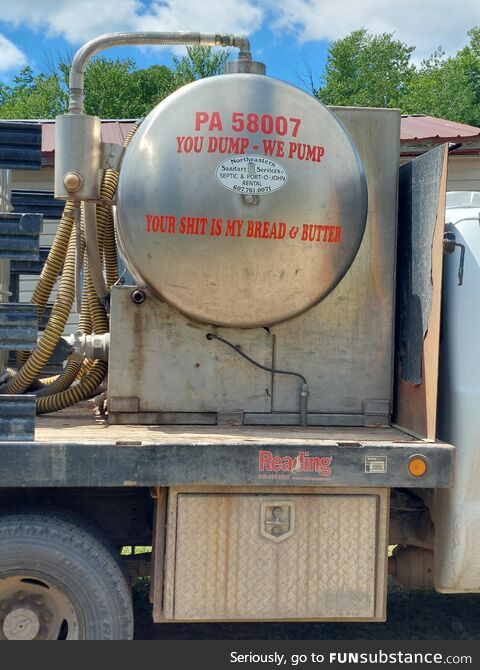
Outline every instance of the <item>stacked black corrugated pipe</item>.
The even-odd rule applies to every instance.
[[[13,394],[23,393],[35,388],[37,396],[37,413],[46,413],[66,408],[93,395],[106,376],[107,364],[102,359],[81,361],[75,354],[70,358],[61,374],[54,377],[38,379],[39,374],[48,361],[63,333],[75,299],[75,276],[76,258],[82,262],[85,250],[85,233],[81,223],[80,249],[76,249],[76,234],[74,218],[74,203],[67,200],[55,239],[31,300],[38,308],[38,319],[42,315],[60,271],[61,277],[56,299],[47,325],[34,351],[30,355],[24,351],[18,355],[19,370],[8,382],[2,392]],[[99,254],[103,261],[108,288],[117,281],[118,275],[117,255],[112,205],[118,183],[119,172],[107,168],[103,175],[100,193],[100,202],[96,207],[97,235]],[[109,319],[105,308],[97,296],[87,262],[83,271],[85,277],[80,318],[80,329],[87,334],[103,334],[109,331]],[[136,129],[135,125],[122,143],[127,147]]]

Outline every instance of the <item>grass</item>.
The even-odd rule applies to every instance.
[[[152,546],[123,546],[120,553],[121,556],[127,556],[152,553]]]

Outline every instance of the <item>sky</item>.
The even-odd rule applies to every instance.
[[[441,45],[447,54],[453,54],[468,42],[467,30],[480,24],[480,0],[330,0],[24,0],[0,0],[0,81],[10,83],[23,66],[30,65],[36,73],[45,70],[49,63],[61,58],[69,60],[83,43],[103,33],[119,31],[198,31],[212,33],[221,32],[243,34],[250,37],[253,57],[266,63],[269,74],[307,89],[307,62],[317,85],[323,71],[330,42],[343,37],[353,30],[364,27],[374,33],[393,32],[396,38],[416,48],[414,59],[417,64]],[[132,57],[139,68],[158,63],[171,65],[171,49],[123,47],[107,51],[103,55],[116,58]]]

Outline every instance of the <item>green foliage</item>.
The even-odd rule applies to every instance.
[[[373,35],[363,28],[352,32],[345,38],[332,42],[330,48],[324,76],[324,85],[317,93],[318,97],[327,104],[382,107],[397,107],[401,99],[409,89],[416,68],[410,63],[410,57],[414,49],[394,39],[392,34]]]
[[[423,113],[473,125],[480,126],[480,28],[476,27],[469,31],[470,42],[454,56],[446,57],[440,47],[416,68],[410,60],[415,48],[393,38],[393,34],[386,33],[375,35],[362,28],[331,44],[321,87],[311,91],[326,104],[383,107],[398,107],[405,113]],[[178,88],[197,79],[219,74],[229,56],[226,50],[217,51],[209,47],[187,46],[187,56],[181,57],[174,56],[172,67],[157,65],[137,70],[132,59],[114,60],[98,57],[89,64],[85,77],[85,111],[103,118],[138,118],[144,116],[161,100]],[[61,59],[44,73],[35,74],[30,67],[24,67],[10,85],[0,84],[0,118],[52,118],[67,110],[69,66]]]
[[[219,74],[229,54],[225,51],[217,52],[208,47],[187,47],[187,56],[180,58],[173,56],[173,67],[156,65],[143,69],[136,69],[133,59],[110,60],[102,57],[91,61],[85,73],[85,112],[104,118],[138,118],[147,115],[155,105],[179,87],[196,79]],[[70,66],[61,59],[57,63],[50,65],[49,72],[35,75],[30,67],[23,68],[13,81],[13,85],[9,86],[0,83],[0,118],[8,119],[53,118],[58,114],[65,113],[68,107],[68,82]]]
[[[402,108],[405,113],[421,113],[461,122],[480,127],[480,29],[476,28],[469,32],[470,43],[453,57],[445,58],[441,49],[437,50],[430,58],[423,61],[417,73],[415,84],[409,97],[404,100]]]
[[[394,39],[392,34],[373,35],[364,29],[354,31],[344,38],[333,42],[330,48],[322,86],[312,92],[326,104],[383,107],[399,107],[403,113],[425,114],[478,126],[480,125],[480,27],[469,31],[470,42],[454,56],[446,58],[440,47],[417,68],[410,62],[414,48]]]
[[[88,68],[85,75],[85,110],[87,114],[92,114],[105,118],[138,118],[146,115],[159,102],[174,90],[174,76],[171,69],[165,66],[154,66],[136,71],[134,61],[129,59],[112,61],[102,58],[93,61]]]
[[[57,77],[53,75],[42,74],[35,76],[29,66],[22,69],[19,75],[15,77],[11,87],[2,85],[0,89],[0,117],[6,119],[52,118],[57,114],[66,110],[67,98],[65,92],[62,88]]]
[[[187,46],[187,56],[180,58],[173,56],[174,70],[174,74],[177,87],[190,83],[198,79],[209,77],[222,73],[224,64],[229,59],[229,51],[224,49],[215,52],[211,47],[195,46]]]

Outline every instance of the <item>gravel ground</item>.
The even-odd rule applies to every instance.
[[[141,640],[182,639],[236,639],[240,640],[257,639],[304,639],[364,639],[385,640],[408,639],[480,639],[480,595],[441,595],[432,590],[407,590],[390,583],[388,598],[388,619],[386,623],[353,624],[323,623],[311,623],[177,624],[153,624],[151,618],[151,607],[148,601],[148,580],[139,580],[134,589],[135,629],[135,639]]]

